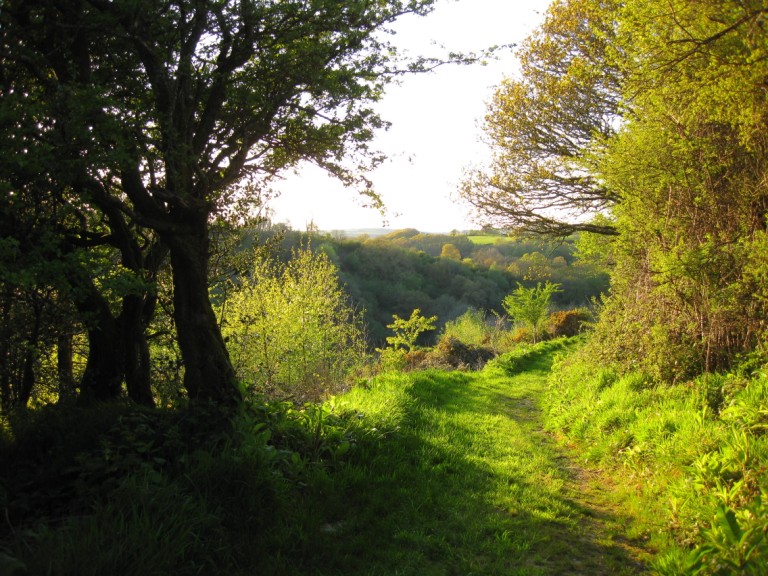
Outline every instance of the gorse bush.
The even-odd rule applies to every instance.
[[[553,337],[567,336],[565,337],[575,336],[582,332],[586,323],[590,320],[590,315],[586,310],[580,309],[574,309],[572,310],[564,310],[552,312],[549,317],[548,334]]]
[[[257,257],[249,275],[241,279],[236,291],[218,306],[220,322],[237,375],[253,392],[279,398],[293,397],[300,402],[310,398],[317,399],[342,385],[350,371],[362,362],[366,354],[366,343],[361,314],[353,308],[342,288],[335,267],[325,253],[301,249],[293,253],[293,258],[285,264],[275,259]]]

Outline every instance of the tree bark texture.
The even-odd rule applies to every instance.
[[[174,290],[174,318],[176,325],[179,345],[184,365],[184,385],[190,398],[194,400],[211,401],[224,404],[232,404],[241,400],[241,394],[236,382],[236,377],[209,298],[207,270],[208,233],[207,226],[197,226],[198,233],[179,238],[169,238]]]

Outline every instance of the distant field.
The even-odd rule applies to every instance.
[[[507,242],[513,241],[507,237],[495,235],[482,235],[478,236],[472,235],[467,237],[471,242],[477,245],[481,245],[494,244],[498,241]]]

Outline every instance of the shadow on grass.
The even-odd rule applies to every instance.
[[[345,491],[341,506],[303,550],[304,564],[296,573],[315,574],[415,575],[634,574],[643,570],[621,545],[595,536],[594,526],[620,522],[619,518],[587,508],[568,495],[568,461],[540,429],[536,410],[536,389],[530,378],[543,378],[525,373],[506,383],[485,376],[456,373],[428,372],[413,377],[399,435],[380,445],[363,450],[338,478],[334,489]],[[550,362],[548,353],[525,360],[537,371],[545,370]],[[509,395],[499,391],[508,385]]]

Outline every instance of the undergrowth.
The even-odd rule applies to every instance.
[[[271,552],[277,549],[289,555],[284,543],[298,541],[306,534],[317,530],[322,517],[314,504],[331,483],[330,476],[343,457],[364,442],[378,442],[386,433],[366,426],[356,413],[345,413],[333,401],[300,407],[278,402],[253,402],[233,418],[208,405],[174,411],[152,410],[108,404],[92,410],[49,407],[6,429],[0,461],[0,500],[5,520],[0,529],[0,574],[59,575],[236,574],[276,564]]]
[[[482,372],[430,371],[409,374],[391,373],[360,381],[349,393],[321,404],[298,405],[255,400],[234,416],[204,405],[175,411],[104,405],[96,410],[46,408],[7,428],[0,454],[0,501],[5,519],[0,530],[0,574],[27,575],[296,575],[436,576],[449,574],[534,575],[576,573],[635,574],[638,564],[609,536],[598,539],[583,529],[596,521],[568,486],[570,476],[560,450],[542,430],[538,405],[553,354],[568,345],[564,340],[520,348],[491,362]],[[618,516],[612,520],[617,532],[624,521]]]
[[[746,377],[738,373],[702,376],[692,381],[675,384],[659,383],[639,371],[622,374],[610,366],[597,369],[587,360],[577,354],[559,362],[552,372],[545,405],[547,427],[574,442],[585,460],[611,471],[625,490],[634,495],[634,515],[644,520],[646,533],[664,550],[653,566],[660,574],[768,574],[768,509],[765,504],[768,491],[768,376],[762,371]]]

